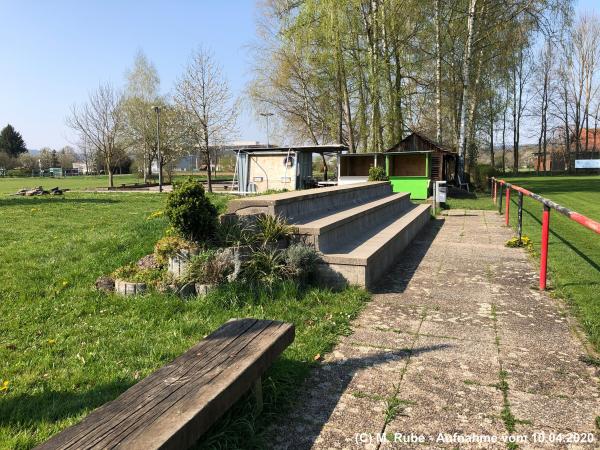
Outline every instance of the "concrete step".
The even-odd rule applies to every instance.
[[[332,251],[343,242],[347,242],[364,237],[382,224],[399,217],[411,206],[409,193],[396,193],[352,207],[332,212],[326,215],[321,214],[314,217],[305,217],[293,223],[297,228],[297,234],[303,242],[314,245],[316,249],[324,253]]]
[[[416,235],[430,221],[430,204],[420,204],[410,207],[400,216],[382,223],[368,234],[354,239],[341,241],[338,247],[327,253],[323,253],[319,272],[320,280],[328,285],[345,285],[350,284],[362,286],[368,289],[390,268]]]
[[[358,184],[294,191],[276,194],[251,197],[233,200],[228,205],[227,214],[236,214],[241,216],[258,214],[277,215],[283,217],[289,222],[296,222],[305,217],[313,217],[317,215],[325,215],[334,211],[359,205],[392,194],[392,188],[389,182],[368,182]]]

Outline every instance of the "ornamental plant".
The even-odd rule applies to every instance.
[[[194,250],[196,247],[190,242],[178,236],[166,236],[157,241],[154,248],[154,255],[158,263],[162,265],[166,264],[169,257],[172,257],[182,250]]]
[[[388,181],[388,177],[385,172],[385,170],[383,167],[375,166],[374,167],[370,167],[369,172],[368,181]]]
[[[184,238],[198,243],[205,243],[210,242],[214,238],[217,228],[217,220],[218,212],[216,208],[210,201],[206,195],[203,185],[198,181],[191,178],[181,184],[172,192],[168,196],[165,213],[170,222],[171,226]]]

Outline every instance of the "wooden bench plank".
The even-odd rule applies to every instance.
[[[101,427],[95,424],[93,430],[87,427],[85,441],[90,444],[90,448],[96,448],[93,444],[102,443],[101,448],[106,448],[108,439],[114,434],[116,429],[125,432],[132,427],[144,425],[144,416],[149,413],[162,411],[162,407],[166,404],[168,406],[169,402],[163,403],[170,395],[177,391],[183,396],[190,389],[188,384],[191,377],[200,376],[207,371],[211,371],[228,359],[229,355],[242,347],[259,332],[269,325],[269,321],[250,320],[251,326],[234,331],[231,336],[225,338],[227,344],[212,358],[206,363],[204,355],[198,352],[186,352],[184,362],[191,359],[197,363],[189,367],[185,372],[158,379],[158,383],[153,383],[152,387],[142,392],[142,396],[131,402],[126,398],[121,404],[117,404],[116,415],[111,415],[110,420],[104,422]],[[210,336],[205,339],[212,340]],[[156,378],[153,373],[152,378]]]
[[[53,445],[47,448],[69,448],[73,442],[80,441],[89,436],[93,431],[104,431],[103,425],[122,418],[118,413],[141,401],[141,397],[147,395],[154,389],[162,387],[165,379],[181,377],[195,365],[200,364],[201,360],[208,363],[231,343],[231,337],[244,332],[256,323],[256,319],[242,319],[227,323],[169,364],[159,369],[130,388],[117,399],[98,408],[89,414],[85,420],[79,424],[69,428],[38,448],[43,448],[52,441]],[[204,354],[205,358],[193,358],[197,354]],[[88,426],[89,422],[95,423],[95,429]]]
[[[226,411],[241,397],[294,339],[294,327],[290,324],[266,320],[242,319],[230,321],[171,363],[155,372],[128,390],[116,399],[92,412],[79,424],[65,430],[37,448],[39,449],[120,448],[134,449],[173,448],[186,448],[191,445]]]
[[[171,384],[161,391],[158,396],[124,421],[119,422],[111,432],[103,435],[101,441],[93,447],[99,449],[109,447],[114,443],[119,443],[138,431],[142,431],[147,434],[149,426],[158,419],[163,421],[170,408],[187,396],[199,390],[205,390],[215,378],[219,377],[224,370],[230,369],[231,362],[240,358],[240,354],[245,353],[245,347],[252,341],[263,335],[265,331],[272,332],[274,328],[268,321],[258,321],[256,325],[244,334],[242,338],[236,340],[237,347],[224,351],[221,359],[215,361],[215,365],[208,370],[198,374],[191,374],[184,382]]]

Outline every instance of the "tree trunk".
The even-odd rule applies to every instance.
[[[494,120],[493,99],[490,95],[489,101],[490,113],[490,156],[491,168],[494,169],[495,167],[494,140]]]
[[[464,177],[465,160],[466,152],[467,130],[466,128],[467,124],[466,117],[467,115],[468,101],[470,93],[470,73],[475,27],[475,19],[477,0],[470,0],[467,29],[467,38],[462,71],[462,100],[460,116],[460,126],[459,139],[457,144],[457,148],[459,153],[459,168],[458,172],[459,176]]]
[[[435,98],[436,106],[436,139],[438,143],[442,143],[441,104],[441,33],[441,18],[440,16],[441,0],[436,0],[435,7],[436,40],[436,100]]]
[[[205,154],[207,166],[207,191],[212,193],[212,180],[211,161],[210,148],[209,146],[208,131],[205,125],[204,130],[204,138]]]

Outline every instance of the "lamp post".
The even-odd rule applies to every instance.
[[[159,174],[159,192],[162,192],[162,159],[160,147],[160,106],[154,106],[154,110],[156,113],[156,120],[157,134],[156,138],[157,142],[157,154]]]
[[[260,115],[266,118],[266,125],[267,143],[267,148],[270,147],[269,138],[269,117],[273,116],[274,114],[270,112],[263,112],[265,113],[260,113]]]

